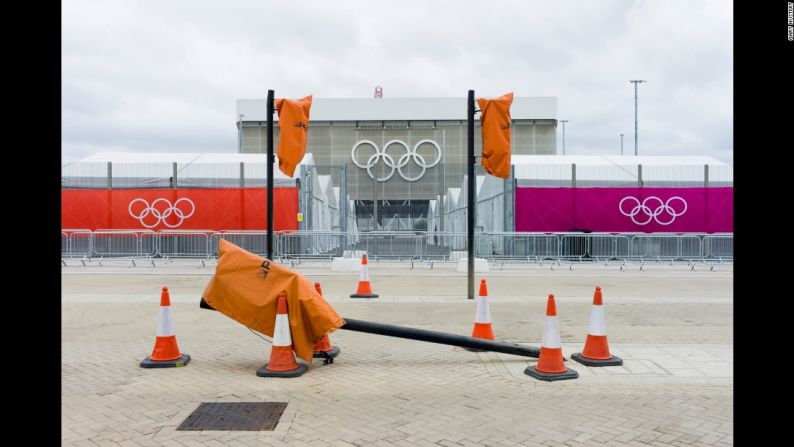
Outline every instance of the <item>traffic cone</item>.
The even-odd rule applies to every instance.
[[[478,298],[476,300],[476,310],[474,326],[471,337],[490,340],[494,340],[494,336],[492,326],[490,309],[488,300],[487,285],[485,278],[481,280]],[[463,348],[470,351],[477,352],[483,352],[486,350],[474,348]]]
[[[155,345],[151,355],[140,362],[140,367],[147,368],[154,368],[177,367],[185,366],[190,360],[189,354],[181,354],[176,341],[173,323],[171,319],[170,306],[170,297],[167,287],[162,287],[159,320],[157,328]]]
[[[325,359],[324,364],[333,363],[334,358],[339,355],[340,349],[339,347],[331,345],[328,335],[324,335],[315,345],[313,351],[313,358],[321,358]],[[320,282],[314,284],[317,292],[324,298],[321,288]]]
[[[574,370],[566,368],[562,353],[554,294],[550,294],[548,298],[544,329],[539,359],[535,366],[529,366],[525,369],[524,373],[540,380],[549,381],[572,379],[578,378],[578,373]]]
[[[361,266],[360,279],[356,293],[349,296],[352,298],[376,298],[379,296],[377,294],[373,294],[369,280],[368,269],[367,267],[368,263],[366,254],[364,254],[362,258]]]
[[[278,297],[274,332],[271,352],[270,361],[256,372],[257,376],[262,377],[297,377],[303,375],[308,369],[307,365],[297,363],[293,353],[290,328],[289,324],[287,303],[285,291],[281,293]]]
[[[619,366],[623,364],[623,360],[616,356],[611,355],[609,351],[605,322],[605,317],[602,294],[600,286],[596,286],[593,301],[593,306],[591,312],[588,332],[584,348],[581,353],[576,353],[571,355],[572,359],[582,364],[589,366]]]

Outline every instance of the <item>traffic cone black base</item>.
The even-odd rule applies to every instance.
[[[292,370],[284,371],[271,371],[267,369],[268,364],[266,364],[261,368],[257,370],[256,375],[260,377],[284,377],[286,378],[302,376],[308,369],[308,366],[304,364],[298,363],[296,368]]]
[[[611,358],[603,360],[585,358],[579,353],[575,353],[571,355],[571,359],[576,361],[584,365],[589,366],[593,366],[597,367],[604,366],[619,366],[623,365],[623,360],[618,357],[613,355]]]
[[[332,346],[332,349],[328,351],[314,351],[313,354],[313,358],[334,358],[339,355],[340,351],[340,348],[336,346]]]
[[[529,366],[525,369],[524,373],[534,378],[545,381],[556,381],[561,380],[574,379],[578,378],[578,373],[574,370],[566,368],[565,372],[557,373],[545,373],[537,370],[535,366]]]
[[[355,293],[357,294],[351,294],[350,297],[353,298],[377,298],[380,296],[377,294],[361,294]]]
[[[158,368],[177,367],[181,367],[186,365],[190,360],[190,355],[186,354],[182,354],[180,358],[172,360],[164,361],[160,361],[152,360],[149,356],[140,362],[140,367],[147,368]]]

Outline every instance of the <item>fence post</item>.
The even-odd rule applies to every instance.
[[[576,165],[577,164],[573,163],[571,165],[572,170],[571,171],[572,180],[571,183],[571,187],[574,188],[576,187]]]
[[[172,179],[171,188],[176,190],[177,186],[177,181],[178,165],[175,161],[172,164]]]
[[[107,162],[107,188],[108,190],[112,189],[112,162]]]
[[[515,174],[515,165],[510,166],[510,174],[508,178],[503,181],[503,194],[502,198],[503,204],[503,217],[504,221],[503,232],[515,232],[513,211],[515,199],[514,198],[515,190],[514,192]]]
[[[640,164],[638,164],[638,187],[643,187],[642,170],[642,165]]]
[[[706,164],[704,166],[704,188],[708,188],[709,182],[709,166],[710,165]]]
[[[298,225],[300,230],[306,230],[306,214],[307,199],[306,195],[307,179],[307,165],[300,165],[300,181],[298,184],[299,196],[298,211],[303,213],[304,218]]]
[[[245,175],[244,162],[240,162],[239,165],[239,187],[244,189],[245,185]]]
[[[347,249],[347,234],[348,228],[347,224],[348,212],[347,181],[347,165],[342,165],[340,171],[340,198],[339,202],[340,212],[340,228],[343,235],[341,243],[342,245],[339,256],[343,256],[343,251]]]

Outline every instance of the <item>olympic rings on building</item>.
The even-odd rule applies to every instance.
[[[678,217],[684,214],[687,210],[687,202],[682,198],[678,196],[671,197],[665,202],[658,197],[654,196],[647,197],[641,202],[636,198],[632,196],[626,196],[619,203],[619,209],[622,214],[630,218],[636,225],[646,225],[653,220],[660,225],[669,225]],[[623,205],[626,200],[633,200],[636,205],[628,212],[624,211]],[[670,204],[675,200],[680,201],[683,205],[683,209],[678,213]],[[669,220],[658,219],[664,212],[669,216]],[[658,204],[655,208],[647,205],[651,201],[656,201],[651,205]],[[639,221],[635,216],[642,215]],[[642,216],[647,216],[647,220],[646,218]]]
[[[142,226],[149,228],[153,228],[161,224],[171,228],[179,227],[185,220],[193,215],[195,211],[195,205],[189,198],[180,198],[172,205],[168,199],[162,198],[155,199],[150,205],[147,201],[141,198],[136,198],[129,203],[128,208],[129,214],[134,218],[139,220]],[[144,208],[136,215],[133,211],[133,205],[137,202],[143,202]],[[169,224],[166,220],[173,213],[180,221],[174,225]],[[190,211],[188,214],[179,207],[182,201],[190,205]],[[147,224],[144,220],[151,214],[157,220],[152,224]],[[166,203],[165,209],[158,209],[158,203]]]
[[[441,149],[437,143],[428,139],[424,139],[416,143],[411,150],[405,142],[395,139],[386,143],[381,150],[372,140],[362,140],[358,142],[352,147],[351,156],[354,164],[359,168],[366,169],[368,174],[371,178],[380,182],[384,182],[390,179],[394,174],[396,170],[402,178],[409,182],[418,181],[423,177],[427,170],[435,166],[441,161],[442,155]],[[434,147],[437,153],[437,157],[432,163],[428,164],[423,156],[417,153],[418,147],[425,143],[429,143]],[[372,146],[375,150],[375,154],[369,157],[365,165],[358,162],[356,155],[358,147],[365,144]],[[402,146],[406,153],[400,156],[396,162],[392,156],[386,153],[386,149],[392,144],[396,144]],[[385,176],[376,178],[371,169],[378,164],[382,158],[386,167],[391,169],[389,173]],[[421,169],[421,173],[414,177],[410,177],[401,170],[412,160]]]

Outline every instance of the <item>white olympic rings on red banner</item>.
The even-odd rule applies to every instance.
[[[641,202],[636,198],[632,196],[627,196],[622,199],[619,204],[619,209],[622,214],[630,218],[636,225],[646,225],[653,220],[660,225],[669,225],[678,217],[684,214],[687,210],[687,203],[683,198],[676,196],[671,197],[665,202],[658,197],[654,196],[647,197]],[[634,207],[628,212],[624,211],[623,203],[628,200],[633,200],[635,203]],[[675,199],[684,205],[682,210],[677,211],[670,205]],[[649,201],[656,201],[659,205],[654,208],[648,206]],[[669,220],[661,219],[658,217],[664,213],[670,215]],[[638,221],[636,217],[641,214],[648,217]]]
[[[180,198],[172,205],[168,199],[162,198],[155,199],[150,205],[145,199],[137,198],[129,202],[128,209],[129,214],[134,218],[139,220],[142,226],[149,228],[153,228],[162,223],[164,225],[170,228],[175,228],[180,226],[185,220],[193,215],[195,211],[195,205],[189,198]],[[133,211],[133,205],[137,202],[143,202],[144,208],[136,215]],[[171,225],[166,220],[172,213],[179,219],[178,223]],[[182,202],[190,205],[190,212],[188,213],[179,207]],[[148,224],[144,221],[150,214],[157,220],[152,224]],[[163,209],[157,209],[160,203],[167,204]]]

